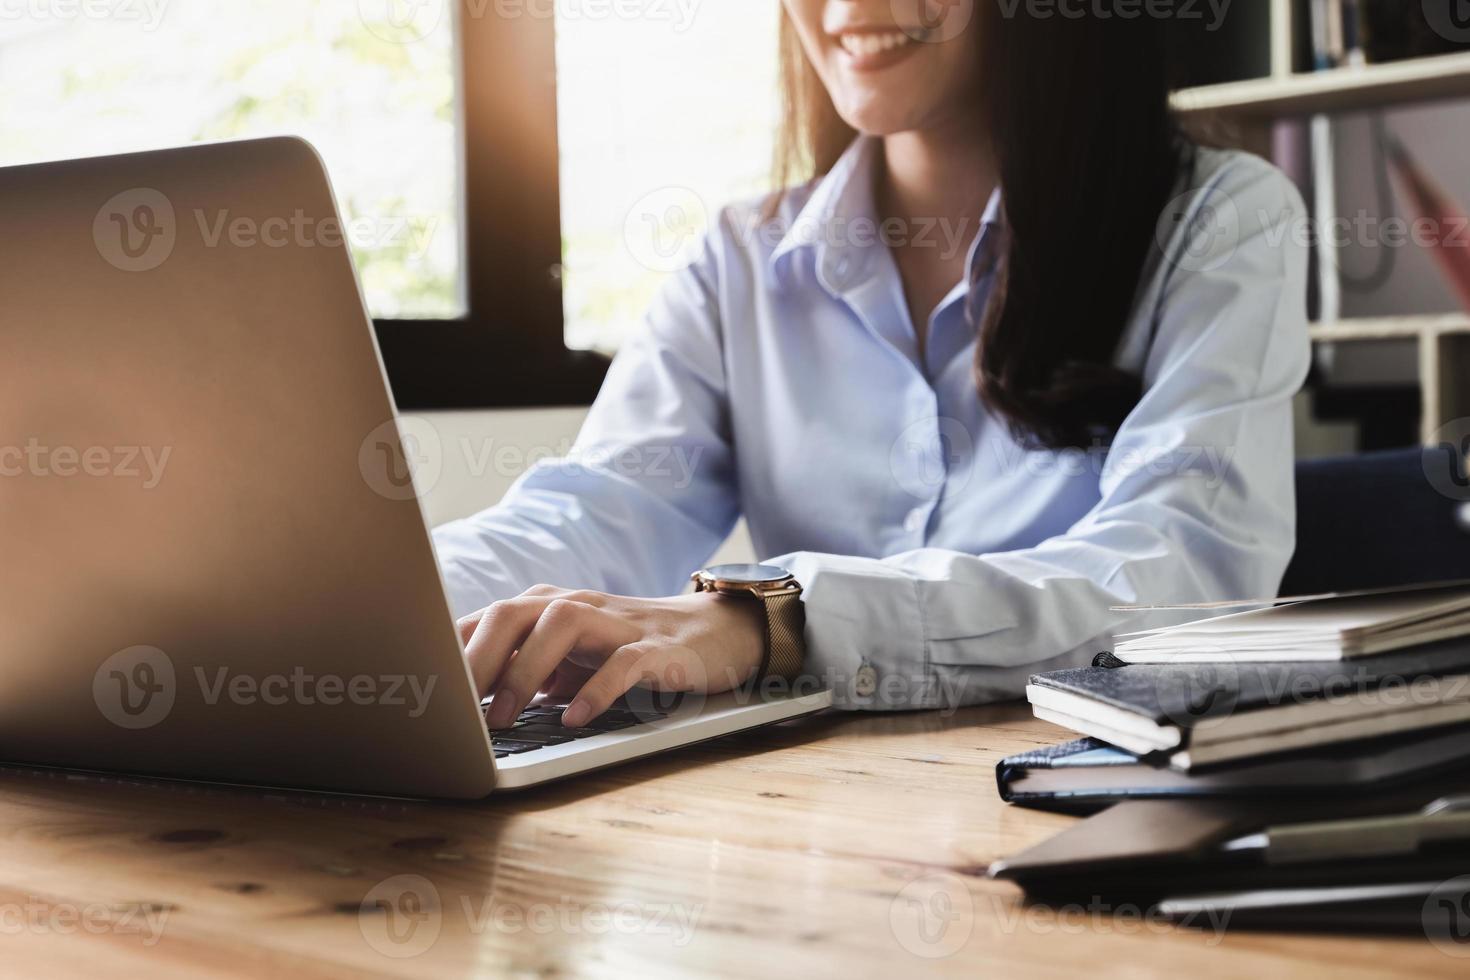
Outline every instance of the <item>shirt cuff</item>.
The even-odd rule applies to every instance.
[[[873,560],[802,552],[771,559],[769,563],[789,570],[802,585],[805,616],[806,672],[833,693],[835,707],[850,710],[896,710],[927,709],[945,706],[939,680],[927,656],[928,645],[918,581]]]

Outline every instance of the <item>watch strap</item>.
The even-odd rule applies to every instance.
[[[766,620],[766,650],[759,677],[779,676],[793,681],[801,674],[805,656],[804,623],[804,605],[797,591],[763,598]]]

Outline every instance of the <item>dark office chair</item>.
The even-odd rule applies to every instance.
[[[1470,500],[1470,481],[1458,455],[1448,444],[1435,447],[1395,450],[1300,463],[1297,468],[1298,533],[1297,550],[1281,588],[1282,596],[1376,588],[1447,580],[1470,579],[1470,521],[1465,502]]]

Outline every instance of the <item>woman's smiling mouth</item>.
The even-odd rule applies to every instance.
[[[884,68],[911,54],[919,42],[916,37],[919,32],[911,32],[896,28],[839,31],[833,35],[849,66],[857,70],[874,70]]]

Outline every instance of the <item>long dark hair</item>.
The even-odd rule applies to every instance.
[[[973,31],[981,48],[981,75],[975,110],[990,140],[1004,196],[1004,232],[995,282],[983,304],[975,301],[969,314],[978,332],[975,371],[979,397],[1026,445],[1057,448],[1105,443],[1141,397],[1141,379],[1112,365],[1144,268],[1156,241],[1157,223],[1191,151],[1170,113],[1166,27],[1159,18],[1060,17],[1004,16],[996,0],[977,0]],[[837,114],[783,9],[781,67],[784,115],[774,170],[778,188],[828,172],[856,134]]]

